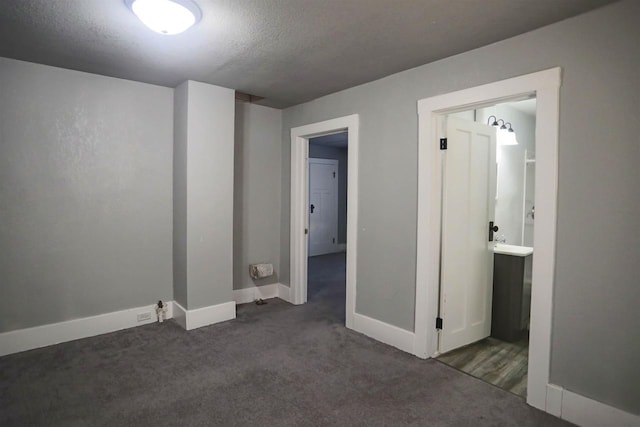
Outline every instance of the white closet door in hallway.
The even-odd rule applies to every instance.
[[[309,158],[309,246],[308,255],[313,256],[337,252],[338,222],[338,160]]]

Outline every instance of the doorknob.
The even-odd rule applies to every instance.
[[[489,239],[488,239],[490,242],[493,241],[493,234],[499,230],[499,228],[496,224],[495,226],[493,221],[490,221],[489,224]]]
[[[310,213],[311,213],[313,214],[315,207],[312,203],[310,206]]]

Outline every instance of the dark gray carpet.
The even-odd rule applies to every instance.
[[[316,279],[307,305],[297,307],[275,299],[262,306],[251,304],[238,306],[236,320],[186,332],[172,321],[149,325],[0,358],[0,426],[114,426],[246,426],[250,425],[303,426],[345,425],[368,426],[414,425],[427,426],[479,426],[488,425],[547,426],[566,425],[562,421],[529,407],[518,397],[432,360],[422,360],[343,328],[344,305],[338,284],[321,286],[322,279]]]

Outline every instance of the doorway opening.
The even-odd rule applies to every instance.
[[[446,364],[522,397],[526,398],[527,382],[534,226],[535,128],[536,99],[532,98],[520,101],[500,103],[494,106],[443,115],[447,132],[447,151],[443,159],[443,200],[441,266],[439,318],[446,319],[438,336],[438,360]]]
[[[550,369],[552,305],[554,281],[557,202],[558,160],[559,92],[561,81],[561,68],[555,68],[432,97],[418,101],[419,126],[417,251],[415,325],[414,330],[414,355],[425,358],[439,356],[439,302],[442,230],[442,204],[443,153],[440,149],[440,138],[446,138],[442,117],[448,114],[474,109],[479,109],[505,102],[536,98],[535,151],[536,155],[534,251],[536,255],[532,263],[532,276],[527,387],[527,404],[546,411],[554,411],[553,407],[547,407],[547,392],[554,393],[554,387],[549,381]]]
[[[357,238],[357,208],[358,186],[357,179],[358,155],[358,115],[353,115],[291,129],[291,217],[290,240],[290,301],[295,304],[303,304],[323,292],[328,294],[337,301],[343,301],[345,326],[352,329],[355,312]]]
[[[309,302],[321,301],[344,322],[344,313],[346,294],[346,256],[347,200],[348,142],[348,131],[309,139],[309,157],[308,161],[309,187],[309,218],[307,296]]]

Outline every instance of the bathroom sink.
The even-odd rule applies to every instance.
[[[498,254],[502,254],[516,256],[524,257],[533,254],[533,248],[531,247],[511,245],[501,243],[497,243],[494,247],[494,253]]]

